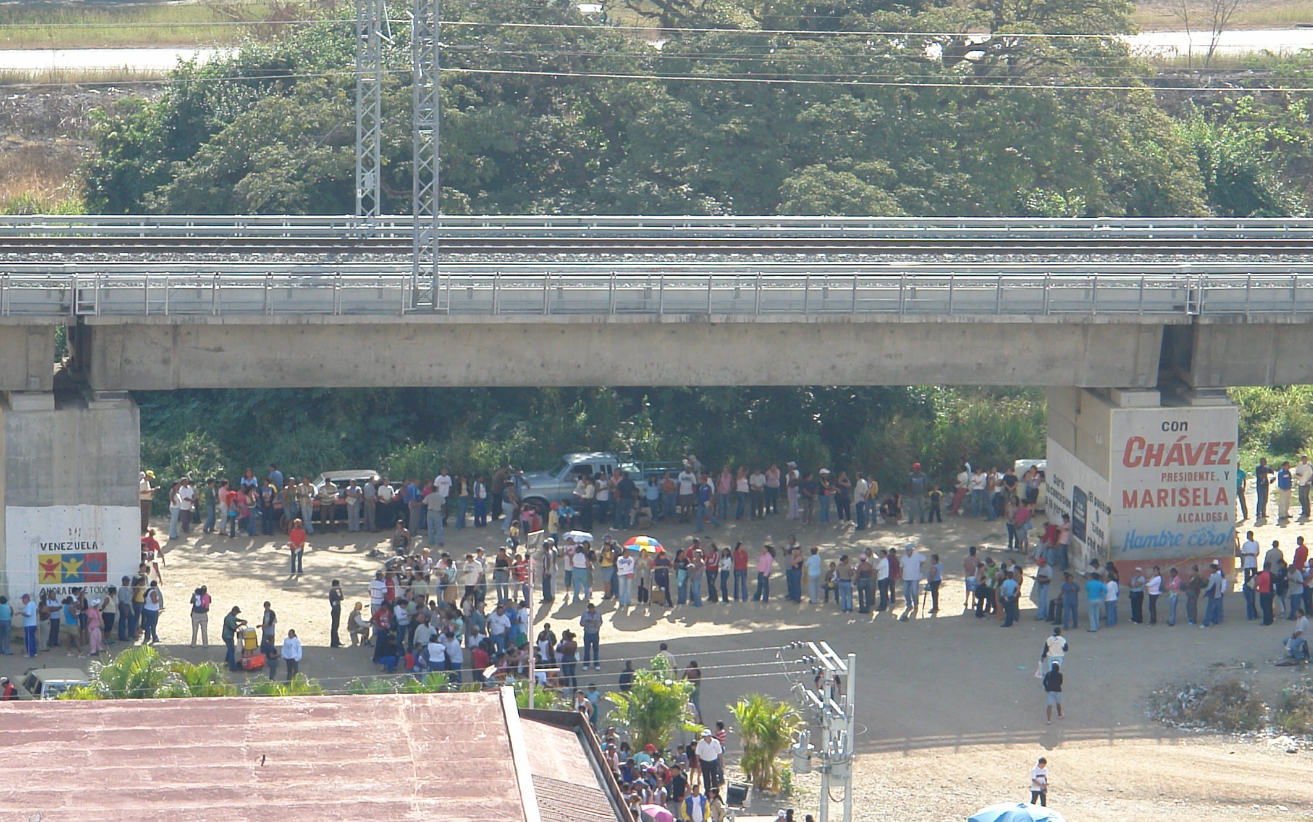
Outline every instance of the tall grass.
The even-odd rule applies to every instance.
[[[138,3],[105,6],[39,1],[0,6],[0,48],[73,48],[198,46],[234,44],[248,37],[263,37],[298,19],[321,19],[339,4],[338,0],[236,0],[221,2]]]
[[[0,153],[0,162],[5,170],[0,175],[0,214],[10,215],[43,213],[66,214],[84,213],[85,209],[75,177],[77,162],[76,152],[60,147],[32,143],[8,149]]]
[[[1313,9],[1306,0],[1270,0],[1272,2],[1241,4],[1236,10],[1228,26],[1228,30],[1289,28],[1302,23],[1313,23]],[[1153,3],[1137,3],[1132,19],[1142,31],[1169,31],[1182,30],[1184,26],[1181,20],[1167,4]],[[1191,28],[1197,30],[1207,28],[1205,3],[1198,3],[1191,10]]]

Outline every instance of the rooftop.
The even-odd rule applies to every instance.
[[[593,769],[592,736],[545,719],[521,720],[512,701],[495,692],[415,695],[227,698],[135,701],[77,701],[6,703],[0,707],[0,749],[5,750],[9,789],[0,797],[0,817],[25,819],[40,814],[41,822],[227,820],[286,822],[382,819],[457,822],[610,822],[617,819],[604,776]]]

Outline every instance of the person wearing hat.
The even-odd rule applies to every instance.
[[[149,527],[149,521],[154,495],[157,489],[154,483],[154,471],[142,471],[139,478],[139,497],[141,520],[141,533],[145,533]]]
[[[709,728],[704,728],[701,732],[695,751],[701,772],[702,780],[701,784],[707,791],[720,786],[724,783],[723,772],[723,760],[724,750],[722,745],[715,737]]]
[[[226,663],[229,671],[237,671],[239,667],[236,656],[235,636],[239,628],[246,625],[246,621],[238,617],[242,610],[237,606],[233,606],[229,614],[225,616],[222,628],[222,638],[226,647]]]

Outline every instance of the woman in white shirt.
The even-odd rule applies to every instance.
[[[1117,603],[1119,595],[1119,585],[1115,577],[1110,576],[1106,583],[1105,610],[1105,616],[1106,622],[1105,627],[1109,628],[1117,625]]]

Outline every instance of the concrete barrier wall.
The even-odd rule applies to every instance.
[[[779,385],[982,384],[1139,387],[1156,385],[1163,325],[1084,318],[1081,322],[1001,317],[968,321],[849,317],[717,320],[702,318],[620,316],[501,319],[438,317],[389,322],[373,318],[264,318],[256,321],[120,322],[91,317],[79,331],[78,355],[94,390],[153,390],[248,387]]]
[[[35,324],[0,324],[0,391],[50,391],[53,385],[55,341],[55,326]]]
[[[1240,318],[1234,322],[1200,321],[1192,327],[1193,342],[1188,361],[1176,369],[1190,386],[1202,388],[1258,385],[1313,384],[1313,326],[1304,319],[1291,317],[1277,321],[1247,320]]]

